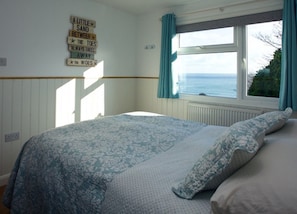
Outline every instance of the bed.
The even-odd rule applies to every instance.
[[[33,137],[24,144],[13,169],[2,202],[14,213],[152,213],[263,213],[297,213],[297,159],[295,154],[297,150],[297,119],[290,119],[293,110],[288,108],[284,111],[268,112],[254,118],[236,123],[229,127],[215,126],[175,118],[157,114],[138,112],[105,117],[73,124],[53,129]]]

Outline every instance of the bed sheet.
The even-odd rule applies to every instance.
[[[24,146],[17,159],[6,190],[3,201],[6,206],[11,208],[11,213],[73,213],[101,213],[101,202],[104,200],[107,184],[113,180],[114,175],[121,173],[134,166],[168,150],[182,142],[184,138],[198,132],[207,125],[163,116],[149,116],[117,115],[78,123],[53,129],[31,138]]]
[[[159,213],[173,213],[201,214],[210,213],[210,198],[214,191],[207,191],[197,194],[193,200],[182,199],[175,195],[171,189],[174,183],[181,181],[201,155],[213,145],[216,139],[228,127],[210,126],[206,126],[196,133],[188,137],[171,149],[118,175],[108,185],[105,199],[102,206],[103,213],[116,214],[127,214],[140,213],[144,214]]]

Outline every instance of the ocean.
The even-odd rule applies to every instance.
[[[236,98],[237,87],[237,83],[236,74],[219,74],[191,73],[180,75],[179,80],[179,89],[180,93],[199,95],[216,96],[223,97]]]

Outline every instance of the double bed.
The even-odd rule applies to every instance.
[[[146,113],[121,114],[73,124],[53,129],[33,137],[24,144],[13,169],[2,202],[14,213],[152,213],[285,213],[297,213],[297,163],[297,119],[289,119],[292,111],[289,107],[284,111],[269,112],[254,118],[236,123],[230,127],[216,126],[178,119],[162,115]]]

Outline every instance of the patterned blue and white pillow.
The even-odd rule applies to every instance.
[[[235,171],[249,161],[256,153],[263,143],[265,134],[264,135],[263,127],[255,125],[254,119],[249,120],[243,121],[234,124],[230,127],[218,138],[213,146],[198,160],[184,179],[179,183],[172,187],[172,191],[180,197],[187,199],[192,199],[195,194],[203,190],[218,188],[216,187],[221,183]]]
[[[292,109],[289,107],[282,111],[274,111],[265,113],[258,116],[254,118],[255,120],[255,124],[261,125],[264,127],[266,135],[276,131],[284,126],[287,121],[290,117],[292,113]]]
[[[268,112],[248,120],[239,122],[234,124],[217,139],[213,147],[204,154],[196,163],[183,181],[172,187],[173,192],[183,198],[190,199],[197,193],[203,190],[214,189],[218,187],[221,183],[235,171],[249,161],[256,153],[263,143],[265,134],[268,134],[277,130],[284,126],[286,122],[292,114],[292,108],[288,108],[283,111],[278,111]]]

